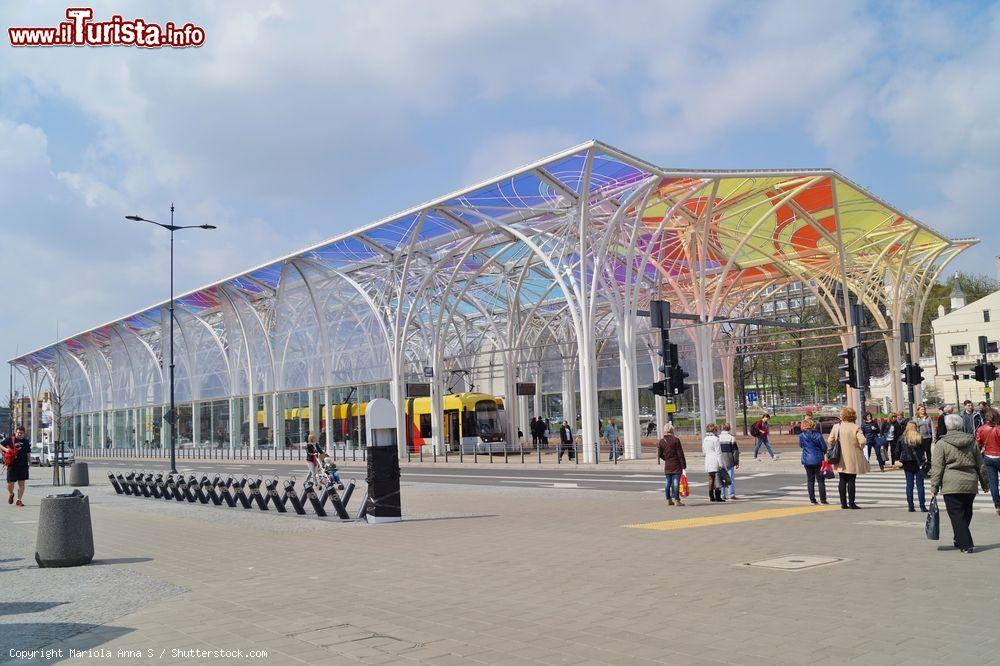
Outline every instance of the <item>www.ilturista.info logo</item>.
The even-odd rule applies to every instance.
[[[134,46],[146,48],[170,47],[174,48],[201,47],[205,41],[205,29],[190,22],[180,26],[171,21],[161,25],[138,18],[127,20],[120,15],[113,15],[109,21],[92,21],[94,11],[90,8],[68,8],[65,13],[67,20],[53,27],[8,27],[8,33],[11,45],[15,47],[96,46]]]

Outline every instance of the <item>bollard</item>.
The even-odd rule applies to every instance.
[[[252,502],[245,492],[245,488],[248,482],[247,477],[244,477],[238,481],[234,481],[232,485],[235,497],[246,510],[252,508]]]
[[[136,483],[140,491],[144,497],[152,497],[152,492],[148,485],[146,481],[146,476],[141,471],[136,473]]]
[[[85,462],[75,462],[70,466],[69,477],[69,485],[75,487],[82,487],[89,486],[89,475],[88,464]]]
[[[265,505],[269,502],[273,502],[276,510],[280,513],[286,513],[287,511],[285,504],[286,498],[280,495],[277,490],[278,478],[274,477],[265,483],[266,496],[265,497]]]
[[[260,491],[260,487],[262,483],[262,478],[258,478],[250,481],[247,486],[249,491],[249,496],[258,506],[260,510],[265,511],[269,510],[265,501],[264,497]]]
[[[329,499],[337,514],[342,519],[349,519],[350,517],[338,493],[335,485],[331,482],[325,488],[319,500],[319,504],[322,508]]]
[[[178,474],[174,480],[174,499],[179,502],[183,502],[184,500],[193,501],[193,497],[189,496],[186,480],[182,474]]]
[[[282,497],[283,505],[286,501],[291,503],[293,508],[298,515],[305,515],[305,511],[299,498],[295,492],[295,482],[293,478],[284,483],[284,493]]]
[[[396,448],[389,446],[370,446],[368,450],[367,480],[368,486],[368,498],[365,513],[367,521],[371,523],[394,522],[401,520],[400,481],[400,470]]]
[[[161,484],[159,478],[155,477],[151,472],[146,475],[146,482],[151,494],[155,498],[161,498]]]
[[[132,488],[121,473],[119,473],[115,476],[118,482],[123,491],[127,495],[132,495]]]
[[[222,503],[221,497],[216,493],[213,481],[208,479],[207,475],[204,474],[199,484],[204,495],[216,506],[220,506]]]
[[[220,476],[217,475],[213,482],[213,486],[221,499],[231,508],[235,508],[236,504],[236,500],[233,496],[230,491],[232,484],[232,477],[229,477],[227,481],[223,482]]]
[[[189,494],[194,496],[201,504],[207,504],[209,500],[207,496],[202,491],[201,484],[193,474],[188,478],[188,486]]]
[[[69,494],[47,496],[41,499],[36,540],[35,559],[40,568],[48,568],[78,566],[90,563],[93,559],[94,553],[93,535],[88,497],[83,495],[78,489]]]
[[[348,484],[342,496],[342,503],[346,510],[348,505],[356,486],[355,480],[351,479]]]
[[[112,472],[108,472],[108,478],[112,486],[117,494],[125,494],[124,490]]]
[[[300,502],[303,506],[308,499],[318,517],[326,517],[327,513],[320,502],[313,483],[311,482],[306,482],[303,487],[303,493]]]

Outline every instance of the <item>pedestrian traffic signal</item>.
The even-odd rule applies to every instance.
[[[655,395],[660,396],[667,397],[669,394],[668,388],[666,380],[661,380],[653,383],[650,387],[651,392]]]
[[[906,365],[902,371],[903,381],[908,385],[915,386],[921,384],[924,380],[922,367],[916,364],[911,364]]]
[[[996,365],[992,363],[986,363],[981,361],[976,364],[973,370],[973,375],[976,381],[984,383],[990,383],[996,381],[998,374]]]
[[[670,377],[670,385],[675,395],[677,395],[685,392],[691,388],[684,380],[690,375],[683,370],[681,366],[677,365],[671,368]]]
[[[857,353],[858,347],[852,347],[837,353],[837,355],[842,361],[838,368],[844,374],[839,380],[841,384],[845,384],[853,388],[860,388],[859,377],[857,361],[859,354]]]

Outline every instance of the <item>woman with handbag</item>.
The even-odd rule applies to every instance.
[[[819,472],[827,450],[827,446],[821,433],[817,432],[815,423],[811,418],[807,418],[801,423],[802,431],[799,436],[799,443],[802,450],[801,462],[806,471],[808,495],[811,503],[816,504],[815,486],[818,480],[819,492],[819,503],[828,504],[824,476]]]
[[[706,427],[706,434],[703,440],[703,451],[705,459],[705,470],[709,476],[709,494],[711,502],[722,502],[726,501],[722,496],[721,491],[722,487],[718,480],[719,473],[722,467],[720,441],[718,435],[718,427],[713,423],[709,423]]]
[[[918,424],[915,420],[907,423],[899,449],[899,459],[902,464],[906,479],[906,494],[909,512],[915,512],[913,496],[914,484],[917,488],[920,510],[926,512],[924,481],[924,466],[927,461],[923,440]],[[927,447],[929,451],[929,441]]]
[[[982,455],[972,435],[965,432],[963,417],[957,414],[947,414],[946,419],[947,433],[937,441],[932,453],[932,466],[931,477],[932,503],[936,503],[936,496],[940,490],[943,496],[954,534],[954,545],[964,553],[973,553],[974,545],[970,529],[975,498],[980,486],[987,492],[989,484]]]
[[[827,458],[839,476],[839,496],[842,509],[861,509],[856,503],[856,479],[858,475],[867,473],[871,470],[863,451],[866,440],[856,422],[857,414],[853,408],[846,407],[841,410],[840,423],[834,425],[827,441],[828,445]]]
[[[721,495],[731,500],[737,500],[735,488],[735,473],[740,464],[739,459],[740,452],[737,441],[731,432],[732,429],[731,424],[727,423],[722,426],[722,431],[719,435],[720,447],[720,456],[721,468],[727,471],[729,479],[728,485],[722,488]]]

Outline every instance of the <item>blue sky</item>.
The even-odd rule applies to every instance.
[[[217,223],[219,231],[179,238],[177,290],[188,290],[581,141],[595,137],[667,167],[832,167],[951,237],[978,236],[986,241],[955,263],[956,268],[993,273],[995,214],[1000,201],[1000,7],[994,3],[725,1],[697,2],[389,2],[93,3],[97,19],[117,13],[158,22],[197,22],[208,33],[204,48],[181,50],[105,48],[12,49],[5,37],[0,48],[0,245],[7,260],[8,313],[0,327],[0,353],[6,359],[54,340],[57,322],[62,336],[113,319],[165,297],[166,242],[156,229],[122,222],[128,212],[163,219],[172,200],[178,205],[179,223]],[[9,0],[0,5],[2,27],[58,24],[67,5]]]

